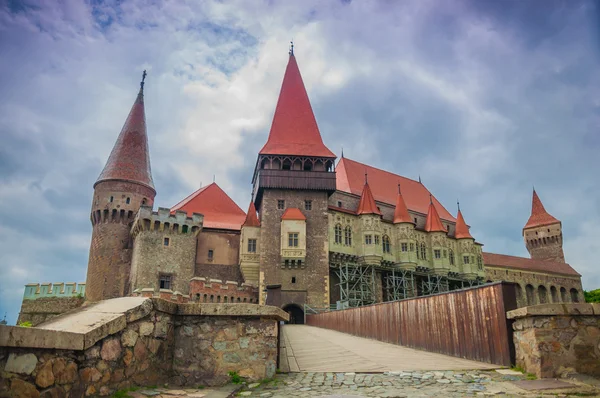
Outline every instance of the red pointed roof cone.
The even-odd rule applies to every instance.
[[[265,155],[290,155],[324,157],[336,158],[336,156],[324,145],[295,57],[292,52],[289,58],[271,128],[267,142],[258,154]]]
[[[376,204],[373,195],[367,181],[365,182],[357,211],[357,215],[366,214],[373,214],[382,215]]]
[[[408,209],[406,205],[403,197],[400,191],[400,185],[398,185],[398,194],[396,204],[393,221],[394,224],[401,223],[414,223],[408,212]]]
[[[248,210],[245,221],[244,222],[242,226],[251,227],[260,227],[260,223],[257,216],[257,212],[253,201],[251,201]]]
[[[112,180],[120,180],[134,182],[148,187],[154,190],[154,186],[151,171],[148,141],[146,129],[145,112],[142,86],[113,148],[105,166],[94,186],[103,181]]]
[[[443,225],[440,218],[438,213],[431,200],[429,207],[426,220],[425,227],[425,231],[430,232],[447,232]]]
[[[455,238],[458,239],[469,238],[473,239],[469,231],[469,229],[465,222],[462,214],[459,208],[458,212],[456,225],[455,230]]]
[[[532,209],[531,214],[524,228],[524,229],[542,226],[558,223],[560,223],[560,221],[548,213],[545,209],[539,197],[534,188],[533,192],[532,203]]]

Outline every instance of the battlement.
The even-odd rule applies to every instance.
[[[106,208],[102,210],[98,209],[91,212],[90,218],[92,225],[96,225],[102,223],[118,223],[127,224],[134,219],[135,213],[133,210],[119,209],[115,208],[109,209]]]
[[[178,291],[173,291],[169,289],[159,289],[159,291],[156,291],[152,288],[144,288],[140,289],[136,289],[131,295],[136,297],[155,298],[159,298],[170,301],[178,303],[188,303],[190,300],[190,296],[182,293]]]
[[[195,277],[190,280],[190,300],[197,302],[228,303],[233,303],[237,302],[244,303],[258,303],[258,287],[245,283],[240,284],[235,281],[225,281],[217,279],[212,279],[201,277]]]
[[[57,297],[74,297],[80,295],[85,297],[85,292],[86,284],[84,283],[67,282],[67,283],[59,282],[61,283],[30,283],[26,285],[23,300],[33,300],[42,298]]]
[[[183,234],[192,234],[197,235],[203,226],[203,215],[198,213],[193,213],[192,217],[188,217],[187,212],[178,210],[173,213],[167,208],[159,207],[157,211],[153,211],[151,206],[141,206],[135,218],[132,230],[132,234],[134,238],[142,231],[160,231],[164,233]]]

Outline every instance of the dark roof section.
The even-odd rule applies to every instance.
[[[581,276],[578,272],[573,269],[570,265],[566,263],[543,260],[526,258],[508,255],[483,252],[483,261],[486,266],[494,266],[519,269],[524,270],[542,272],[553,273],[571,276]]]

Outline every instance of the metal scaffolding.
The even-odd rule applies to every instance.
[[[355,307],[372,304],[376,302],[375,274],[375,270],[373,266],[362,266],[346,263],[341,265],[335,271],[339,279],[340,297],[342,302],[347,302],[349,307]]]
[[[421,278],[421,295],[427,295],[440,293],[449,291],[448,278],[440,275],[429,274]]]
[[[386,300],[391,301],[414,297],[416,294],[413,273],[412,271],[400,270],[393,269],[388,273],[384,275],[384,287],[386,294]]]

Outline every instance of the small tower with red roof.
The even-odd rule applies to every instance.
[[[152,206],[156,193],[152,179],[145,116],[143,89],[146,74],[145,70],[138,94],[104,168],[94,186],[91,214],[91,221],[93,227],[86,281],[86,300],[95,301],[128,295],[128,285],[130,273],[132,250],[132,241],[130,235],[130,229],[136,214],[142,205]]]
[[[415,243],[411,240],[411,236],[414,235],[415,225],[414,219],[410,215],[406,203],[402,194],[400,184],[398,184],[398,193],[394,213],[393,222],[395,226],[397,239],[396,250],[398,257],[398,262],[399,266],[402,270],[413,271],[416,269],[417,259],[417,255],[415,251]],[[384,243],[384,253],[386,247]]]
[[[246,283],[258,286],[259,282],[260,260],[260,234],[261,232],[260,223],[257,216],[257,212],[254,204],[251,200],[245,220],[241,227],[240,248],[240,269]]]
[[[563,247],[562,225],[560,221],[548,213],[545,209],[534,188],[533,193],[531,214],[523,230],[523,237],[528,251],[532,259],[548,260],[558,262],[565,262]]]
[[[467,279],[474,280],[479,276],[484,276],[484,270],[481,256],[478,251],[478,247],[475,243],[475,240],[471,234],[460,209],[460,205],[459,205],[454,237],[458,241],[456,257],[453,262],[461,271]]]
[[[335,155],[324,145],[300,72],[292,46],[267,142],[259,152],[253,178],[253,201],[258,212],[261,226],[261,239],[265,242],[277,242],[281,244],[260,245],[260,269],[261,279],[259,291],[264,292],[266,285],[281,285],[281,306],[290,311],[302,312],[303,304],[321,308],[329,306],[329,266],[328,249],[324,243],[328,241],[328,198],[336,189],[336,180],[334,168]],[[284,232],[283,224],[287,222],[281,218],[285,211],[294,208],[305,216],[306,238],[306,258],[299,262],[292,257],[282,255],[298,252],[295,246],[295,231]],[[261,304],[266,299],[262,295]],[[284,236],[285,232],[293,235]]]
[[[376,203],[368,183],[367,174],[365,174],[365,182],[357,210],[357,214],[360,222],[362,235],[359,247],[362,247],[362,253],[359,249],[359,258],[362,263],[366,265],[380,265],[383,255],[381,219],[382,214]]]

